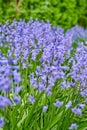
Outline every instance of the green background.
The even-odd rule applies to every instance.
[[[64,28],[66,29],[71,27],[77,24],[79,24],[81,26],[87,27],[87,3],[86,5],[87,0],[0,0],[0,24],[4,23],[7,20],[12,21],[15,17],[18,21],[21,18],[26,20],[27,21],[32,17],[34,19],[38,18],[40,20],[50,20],[51,24],[55,25],[59,25]]]

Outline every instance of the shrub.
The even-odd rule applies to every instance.
[[[11,19],[15,18],[19,19],[22,18],[28,21],[31,17],[34,19],[38,18],[40,20],[46,20],[44,21],[50,20],[51,24],[55,25],[59,25],[64,28],[66,29],[71,27],[75,25],[76,24],[78,24],[82,26],[87,27],[87,7],[86,0],[14,0],[16,1],[12,0],[0,0],[0,19],[1,23],[5,22],[7,20],[13,20]]]

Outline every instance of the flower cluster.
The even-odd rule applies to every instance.
[[[65,34],[63,29],[59,27],[52,27],[49,22],[49,20],[46,24],[44,21],[40,22],[37,20],[33,21],[31,18],[30,20],[27,24],[24,20],[20,20],[18,23],[15,19],[11,24],[7,21],[6,24],[0,26],[0,81],[0,108],[3,109],[8,106],[12,106],[14,103],[19,104],[21,100],[21,96],[20,98],[19,93],[21,91],[24,86],[23,87],[21,82],[25,80],[20,76],[27,70],[28,70],[26,79],[29,81],[31,90],[33,87],[41,92],[45,92],[48,97],[53,94],[52,90],[55,86],[56,89],[66,90],[69,89],[73,89],[75,95],[77,96],[79,92],[80,97],[81,99],[81,97],[86,100],[87,94],[87,48],[86,44],[87,36],[87,30],[85,30],[81,27],[76,26],[71,29],[67,30]],[[70,109],[72,113],[76,114],[77,115],[82,115],[82,109],[84,108],[85,104],[81,104],[80,102],[76,104],[75,103],[71,98],[67,101],[69,102],[64,102],[63,99],[59,101],[58,97],[54,102],[53,100],[53,105],[59,109],[61,106],[65,105],[66,109]],[[30,94],[28,100],[32,105],[34,104],[35,100],[34,96],[30,96],[33,94]],[[48,104],[44,104],[42,110],[44,113],[48,110],[49,106]],[[4,121],[2,117],[0,119],[0,124],[1,128],[4,124]],[[70,128],[71,129],[77,129],[77,128],[76,124],[72,124]]]

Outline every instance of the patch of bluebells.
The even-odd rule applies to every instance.
[[[5,110],[5,108],[10,107],[14,107],[14,103],[18,104],[21,100],[21,99],[18,95],[19,92],[21,91],[22,87],[20,86],[19,85],[21,81],[21,76],[19,70],[19,66],[17,64],[16,59],[13,59],[9,57],[5,57],[4,55],[0,55],[0,110],[1,108],[4,112]],[[0,127],[3,127],[4,123],[4,119],[2,117],[0,120]],[[14,92],[14,96],[13,94]]]
[[[30,21],[26,23],[25,21],[21,19],[18,23],[15,19],[11,24],[7,21],[6,24],[0,26],[0,52],[0,65],[0,93],[1,91],[0,100],[0,108],[3,109],[8,106],[12,106],[14,103],[17,104],[21,103],[21,98],[19,94],[22,90],[21,81],[22,81],[20,67],[24,70],[28,69],[32,70],[32,66],[35,62],[35,69],[31,71],[33,73],[29,73],[29,80],[31,88],[34,87],[41,92],[45,92],[48,97],[52,94],[52,90],[55,85],[57,81],[61,80],[61,81],[58,86],[59,87],[60,85],[61,90],[72,89],[76,90],[75,94],[79,93],[86,103],[87,91],[87,48],[84,44],[87,40],[87,31],[83,28],[76,25],[76,26],[68,30],[67,30],[65,34],[63,29],[59,27],[53,28],[50,23],[49,21],[45,23],[44,21],[40,22],[37,20],[33,21],[31,18]],[[59,99],[55,99],[54,104],[53,102],[54,107],[60,108],[64,104],[67,109],[71,109],[72,113],[79,115],[82,115],[82,109],[84,109],[85,105],[78,102],[75,107],[75,105],[73,105],[73,100],[72,102],[70,98],[67,103],[64,103],[64,101],[59,101]],[[28,101],[33,105],[35,101],[35,100],[34,96],[29,96]],[[44,105],[42,111],[45,113],[48,109],[48,105]],[[71,124],[70,129],[77,129],[77,125],[75,124]],[[2,47],[6,49],[8,53],[4,54],[3,55]],[[7,96],[8,95],[2,96],[6,93],[9,93],[10,96],[13,92],[13,97]],[[74,42],[76,47],[73,47]],[[38,56],[39,54],[39,58],[37,58]]]

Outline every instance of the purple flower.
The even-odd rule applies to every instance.
[[[67,86],[65,81],[61,83],[61,87],[63,88],[67,88],[65,87]]]
[[[87,95],[87,89],[86,89],[83,91],[79,93],[84,97],[86,97]]]
[[[79,108],[83,109],[85,106],[85,104],[78,104]]]
[[[45,90],[47,94],[47,95],[51,95],[52,94],[51,89],[52,88],[48,87],[46,88],[45,89]]]
[[[68,108],[72,107],[72,102],[70,101],[66,104],[66,108]]]
[[[74,114],[81,115],[82,115],[82,112],[80,108],[78,108],[74,107],[73,109],[72,107],[72,111]]]
[[[18,96],[15,96],[14,98],[14,102],[17,104],[19,104],[21,100],[22,99]]]
[[[53,102],[54,106],[55,106],[59,108],[63,105],[63,102],[57,101],[54,103]]]
[[[36,88],[38,88],[40,92],[43,92],[45,90],[45,86],[42,84],[38,84],[37,83]]]
[[[4,125],[5,124],[4,119],[3,117],[0,117],[0,127],[1,129]]]
[[[22,89],[21,85],[20,87],[18,86],[14,88],[15,92],[15,94],[18,94]]]
[[[70,127],[68,128],[71,130],[77,130],[78,126],[76,123],[72,123]]]
[[[47,111],[48,107],[48,105],[46,106],[44,106],[42,111],[45,113]]]
[[[35,100],[33,96],[29,96],[29,98],[28,99],[31,104],[32,104],[36,101]]]
[[[21,81],[21,77],[20,73],[15,70],[16,71],[13,71],[14,80],[15,84],[17,84]]]
[[[9,106],[13,105],[12,104],[11,100],[8,98],[4,96],[0,96],[0,108],[4,109],[4,107]]]

